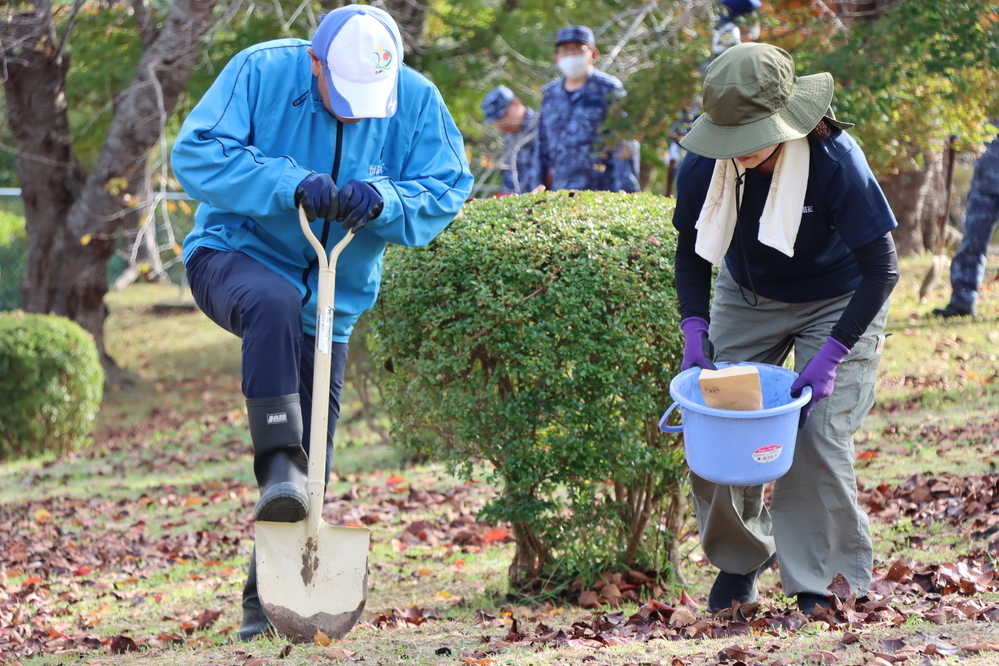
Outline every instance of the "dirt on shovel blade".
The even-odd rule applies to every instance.
[[[303,643],[312,642],[318,630],[332,639],[339,639],[344,637],[354,626],[362,614],[365,602],[363,601],[356,609],[334,615],[322,612],[309,617],[302,617],[294,611],[285,607],[264,602],[263,607],[268,618],[275,628],[278,634],[296,643]]]

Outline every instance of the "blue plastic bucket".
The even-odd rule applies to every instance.
[[[714,483],[737,486],[752,486],[776,480],[788,471],[792,463],[801,408],[811,399],[811,388],[806,386],[798,398],[790,398],[790,388],[798,373],[776,366],[757,363],[719,364],[718,368],[734,365],[749,365],[757,367],[760,377],[764,409],[741,411],[712,408],[705,405],[699,382],[700,368],[694,367],[678,374],[670,383],[670,395],[675,402],[665,413],[658,424],[663,433],[683,433],[687,464],[695,474]],[[680,406],[682,426],[667,426],[669,415]]]

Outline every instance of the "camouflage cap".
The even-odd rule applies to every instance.
[[[512,91],[505,86],[500,85],[489,92],[484,98],[481,105],[487,123],[493,123],[503,116],[510,103],[516,98]]]
[[[570,26],[559,29],[556,38],[556,47],[562,43],[573,42],[595,45],[594,35],[591,29],[585,26]]]

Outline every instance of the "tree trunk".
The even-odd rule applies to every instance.
[[[50,4],[39,2],[17,14],[9,13],[0,23],[0,35],[6,67],[5,91],[8,122],[16,142],[16,161],[25,212],[28,247],[27,264],[21,281],[22,307],[28,312],[51,312],[59,289],[59,266],[66,247],[65,222],[68,212],[83,186],[85,175],[73,152],[65,102],[65,76],[69,66],[69,58],[61,56],[52,45],[58,43],[53,27]]]
[[[529,588],[534,579],[545,563],[547,556],[545,549],[534,534],[526,524],[516,522],[511,525],[515,541],[515,553],[508,571],[508,580],[511,590],[523,590]]]
[[[828,9],[836,13],[847,27],[851,27],[859,20],[875,20],[883,16],[885,11],[893,5],[897,4],[899,0],[857,0],[841,1],[832,0],[824,3]]]
[[[423,52],[427,5],[430,0],[385,0],[385,8],[395,20],[403,38],[406,58]]]
[[[892,233],[900,257],[922,253],[935,247],[938,223],[943,197],[942,155],[940,151],[934,151],[925,157],[925,167],[921,170],[904,171],[882,179],[881,186],[895,215],[899,225]]]
[[[678,481],[670,487],[667,497],[668,507],[665,518],[663,522],[669,535],[669,540],[667,546],[667,560],[672,570],[675,581],[679,584],[686,584],[685,578],[682,573],[681,565],[680,538],[683,532],[683,528],[687,513],[687,502],[686,495]]]
[[[61,314],[79,323],[95,337],[109,385],[123,382],[125,373],[106,352],[102,327],[108,312],[103,300],[108,289],[106,271],[123,218],[131,207],[126,192],[145,178],[146,153],[159,140],[164,124],[195,65],[198,49],[211,23],[216,0],[174,0],[162,30],[158,35],[141,32],[145,49],[132,84],[121,95],[106,139],[95,165],[84,181],[72,150],[63,94],[67,67],[53,45],[57,43],[48,1],[8,14],[0,25],[8,67],[8,113],[20,156],[17,161],[23,190],[30,245],[34,247],[22,286],[25,310]],[[142,0],[135,0],[140,9],[146,8]]]

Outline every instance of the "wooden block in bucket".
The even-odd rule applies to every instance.
[[[759,372],[755,366],[740,366],[736,365],[718,370],[702,369],[699,375],[699,383],[706,407],[731,410],[759,410],[763,408],[762,393]]]

